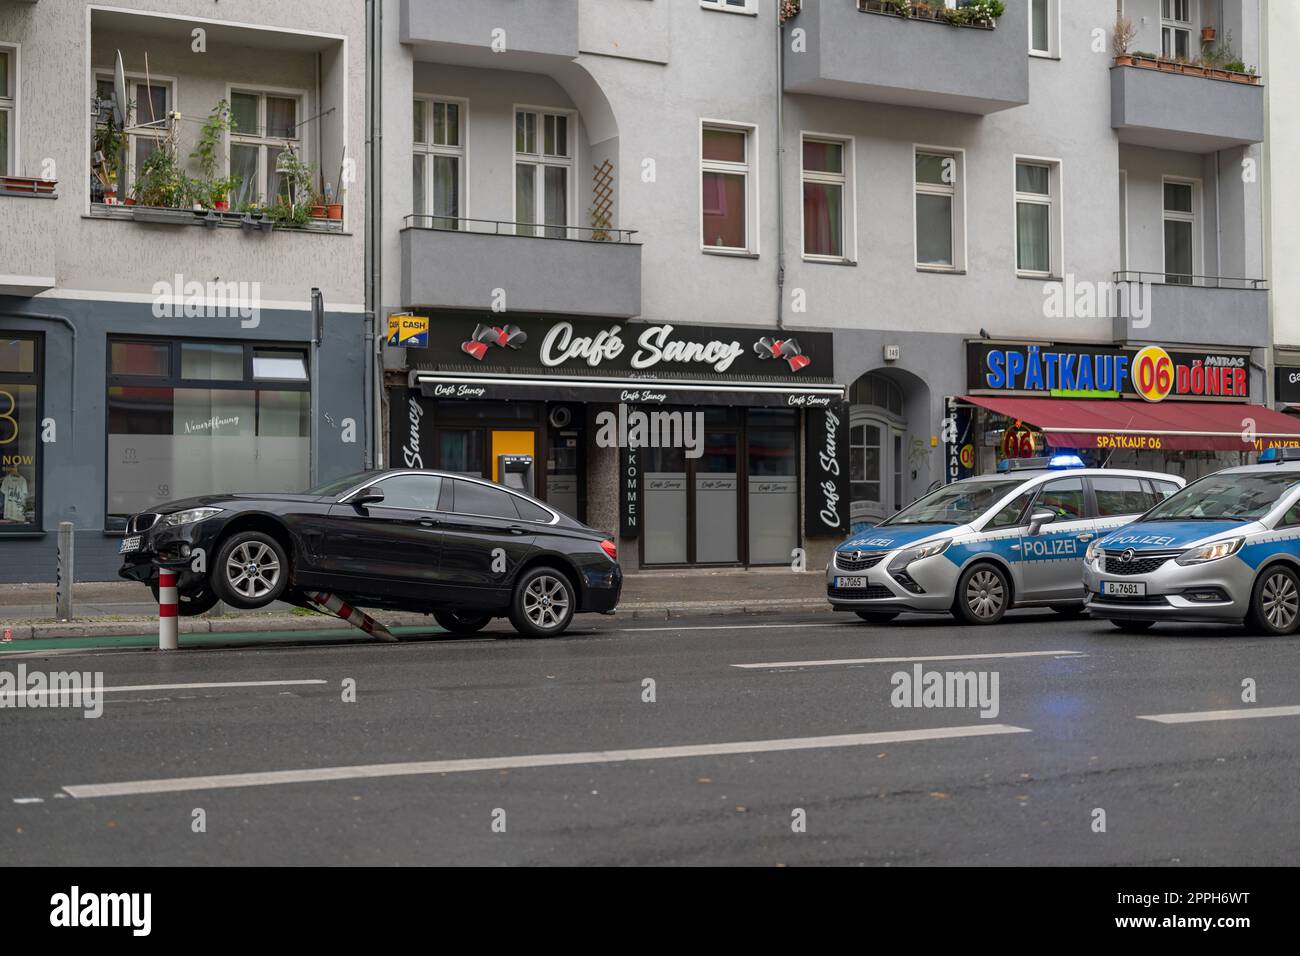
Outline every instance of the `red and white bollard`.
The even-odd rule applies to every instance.
[[[162,570],[159,575],[159,650],[178,650],[178,592],[177,587],[178,573]]]
[[[311,600],[352,625],[375,637],[385,641],[394,642],[399,640],[385,626],[359,609],[355,608],[333,595],[325,592],[318,592],[311,595]]]

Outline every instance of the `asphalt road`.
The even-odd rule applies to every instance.
[[[0,709],[0,860],[9,865],[226,864],[1292,864],[1299,848],[1300,638],[1268,639],[1220,629],[1171,625],[1134,637],[1101,622],[1025,612],[992,629],[958,627],[947,619],[915,617],[877,628],[843,616],[713,618],[676,622],[590,620],[558,641],[520,640],[502,623],[471,640],[433,639],[417,643],[159,652],[88,651],[0,657],[0,671],[101,671],[109,690],[98,720],[69,708]],[[987,718],[971,707],[893,707],[893,673],[911,674],[915,657],[960,657],[921,663],[923,669],[998,674],[998,714]],[[1223,711],[1256,712],[1257,717],[1161,723],[1145,716]],[[1257,703],[1242,703],[1242,681],[1257,681]],[[355,702],[344,701],[346,681],[355,681]],[[170,686],[269,682],[254,686]]]

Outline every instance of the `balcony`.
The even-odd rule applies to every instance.
[[[543,72],[577,57],[579,50],[578,14],[579,0],[421,0],[402,0],[400,11],[400,41],[414,48],[418,59],[465,66]]]
[[[401,235],[402,261],[402,303],[410,308],[482,310],[493,307],[499,289],[504,291],[509,312],[579,315],[625,319],[641,314],[641,247],[631,230],[523,226],[515,223],[409,215]],[[519,235],[520,230],[536,230],[537,235]]]
[[[1255,144],[1264,141],[1264,89],[1256,77],[1219,70],[1210,71],[1155,59],[1141,61],[1144,65],[1115,65],[1111,70],[1112,127],[1117,130],[1122,143],[1200,153],[1207,153]]]
[[[941,21],[876,12],[880,5],[862,0],[803,0],[801,12],[786,24],[783,48],[785,92],[984,115],[1029,103],[1027,36],[1028,3],[1009,3],[995,27],[952,25]],[[795,46],[792,30],[804,30],[804,48]]]
[[[1129,286],[1129,303],[1134,301],[1133,285],[1142,284],[1143,325],[1139,325],[1125,315],[1113,319],[1113,333],[1116,341],[1160,341],[1166,343],[1192,345],[1258,347],[1271,341],[1268,319],[1268,290],[1266,280],[1205,276],[1172,276],[1161,273],[1124,271],[1115,273],[1115,283]]]

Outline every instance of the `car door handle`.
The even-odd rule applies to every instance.
[[[1077,536],[1077,540],[1082,541],[1087,541],[1091,540],[1095,536],[1091,533],[1085,533]]]
[[[517,525],[515,526],[509,526],[509,530],[511,534],[521,535],[526,533],[527,529]]]
[[[430,528],[437,526],[440,523],[435,519],[426,518],[418,520],[421,527]]]

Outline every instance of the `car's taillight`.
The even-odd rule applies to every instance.
[[[611,560],[617,561],[617,547],[614,541],[609,539],[601,541],[601,547]]]

